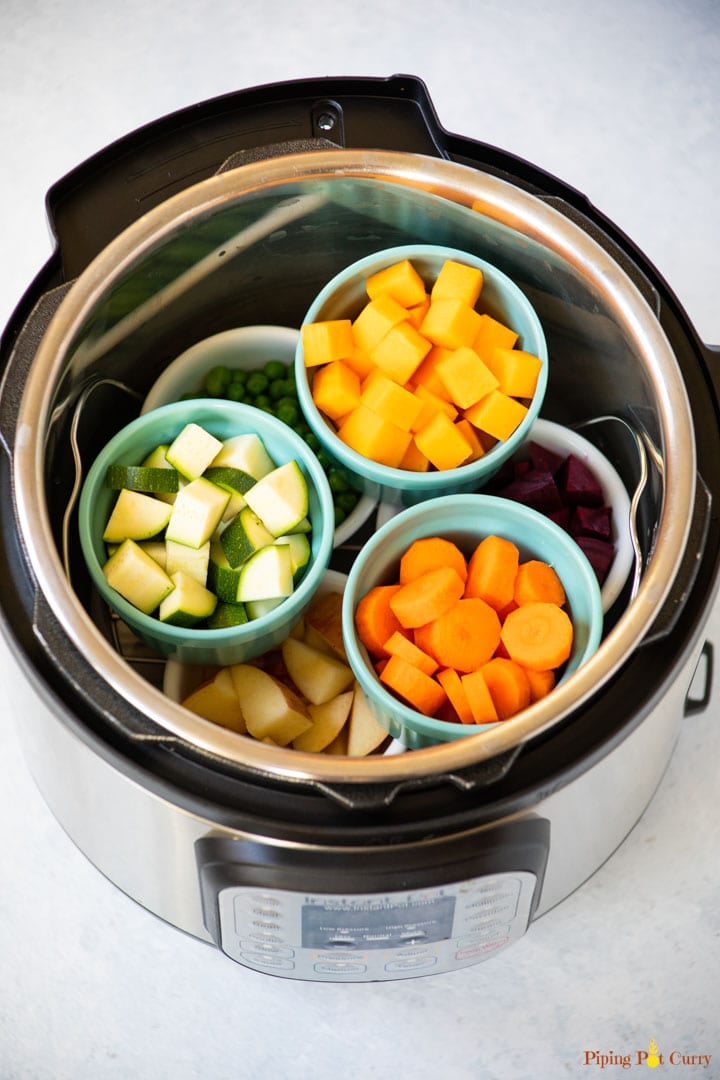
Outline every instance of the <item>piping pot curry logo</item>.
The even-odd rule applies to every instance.
[[[647,1048],[621,1053],[612,1050],[602,1051],[596,1049],[583,1051],[581,1061],[582,1065],[603,1069],[613,1067],[628,1069],[639,1066],[654,1069],[664,1066],[669,1067],[680,1067],[709,1068],[713,1055],[708,1053],[692,1053],[683,1049],[673,1048],[668,1052],[662,1053],[655,1039],[651,1039]]]

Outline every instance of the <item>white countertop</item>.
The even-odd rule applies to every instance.
[[[601,1070],[599,1057],[584,1065],[586,1051],[634,1056],[654,1038],[663,1053],[713,1054],[710,1068],[664,1065],[670,1076],[720,1076],[720,814],[718,808],[720,705],[717,689],[706,713],[685,720],[676,751],[654,800],[626,842],[583,888],[536,923],[519,943],[489,962],[450,975],[383,984],[326,986],[278,980],[249,971],[142,910],[95,871],[51,817],[22,760],[16,730],[34,699],[4,643],[0,641],[0,676],[6,688],[0,722],[3,781],[0,785],[0,1077],[7,1080],[220,1080],[342,1077],[375,1080],[401,1076],[483,1080],[628,1075],[618,1064]],[[309,76],[414,74],[425,80],[442,126],[511,151],[574,185],[634,240],[671,284],[705,342],[720,345],[720,64],[720,14],[714,0],[615,0],[607,4],[426,2],[397,7],[369,0],[345,21],[341,5],[217,1],[211,5],[79,0],[72,4],[5,0],[0,17],[0,239],[0,321],[4,327],[16,303],[52,250],[42,203],[48,186],[92,153],[137,127],[185,105],[253,85]],[[718,640],[717,611],[708,634]]]

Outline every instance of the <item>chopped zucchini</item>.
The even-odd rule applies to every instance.
[[[181,570],[203,585],[207,584],[210,555],[210,544],[209,540],[198,548],[193,548],[173,540],[165,540],[165,570],[171,577],[176,571]]]
[[[208,589],[182,571],[176,571],[171,578],[174,588],[160,603],[159,612],[160,621],[180,627],[190,627],[212,616],[217,604],[217,597]]]
[[[290,549],[291,559],[293,574],[295,574],[309,562],[311,554],[311,548],[307,533],[302,533],[295,532],[288,533],[275,539],[275,544],[287,544]]]
[[[225,527],[220,536],[220,542],[230,567],[238,567],[243,563],[256,551],[268,545],[273,543],[274,538],[254,511],[250,507],[246,507]]]
[[[242,565],[237,592],[237,601],[242,602],[283,598],[291,595],[293,591],[293,576],[289,545],[270,544],[256,552]]]
[[[247,502],[274,537],[294,531],[308,514],[308,489],[307,482],[297,461],[291,460],[267,474],[244,494]]]
[[[223,444],[198,424],[188,423],[171,443],[166,452],[166,460],[181,474],[189,480],[194,480],[201,476],[221,449]]]
[[[104,564],[103,571],[109,585],[129,602],[145,614],[150,615],[175,588],[174,583],[159,564],[133,540],[127,539],[117,549]]]
[[[200,548],[211,538],[220,521],[230,498],[229,494],[207,480],[203,476],[189,482],[178,494],[167,524],[166,540],[172,540],[190,547]]]
[[[173,468],[159,468],[143,466],[133,466],[114,464],[108,467],[106,479],[107,486],[115,490],[126,488],[130,490],[149,493],[174,493],[178,491],[179,485],[179,473]]]
[[[167,525],[170,518],[171,509],[168,505],[148,494],[123,489],[119,494],[104,531],[102,539],[107,543],[120,543],[126,539],[141,540],[149,539],[159,534]]]
[[[240,470],[248,474],[257,481],[275,468],[275,464],[258,435],[254,433],[243,433],[223,441],[222,446],[210,464],[212,467],[227,466]]]

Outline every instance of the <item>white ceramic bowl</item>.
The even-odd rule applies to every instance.
[[[206,374],[217,365],[252,370],[260,368],[269,360],[276,359],[293,366],[300,331],[289,327],[270,325],[256,325],[235,328],[213,335],[194,344],[169,364],[150,389],[141,409],[142,414],[166,404],[180,400],[184,394],[197,391],[202,387]],[[362,493],[356,506],[335,531],[334,547],[341,547],[367,519],[377,505],[377,501]]]
[[[533,441],[562,456],[572,453],[582,460],[596,477],[603,492],[606,505],[612,506],[612,537],[615,547],[615,557],[601,589],[603,612],[608,613],[622,591],[633,568],[634,554],[630,526],[630,498],[620,477],[605,455],[588,440],[573,430],[563,425],[539,418],[534,423],[526,439],[513,456],[522,457],[529,442]],[[377,529],[397,513],[399,507],[383,503],[378,508]]]

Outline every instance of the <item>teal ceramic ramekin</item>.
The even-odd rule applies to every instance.
[[[542,363],[536,390],[523,421],[508,439],[498,443],[478,460],[453,469],[420,473],[381,465],[354,451],[339,439],[334,428],[318,409],[312,398],[313,371],[305,367],[302,340],[298,342],[295,364],[296,382],[300,404],[307,421],[323,448],[354,486],[372,497],[405,506],[444,494],[475,491],[482,487],[526,437],[541,408],[548,382],[548,349],[541,323],[528,298],[508,276],[483,259],[452,247],[418,244],[385,249],[353,263],[327,283],[306,312],[303,323],[349,318],[353,320],[367,301],[366,282],[369,276],[399,261],[409,259],[427,285],[431,285],[445,260],[451,259],[482,269],[484,285],[476,308],[513,328],[519,335],[516,347],[539,356]]]
[[[81,547],[93,583],[104,600],[136,634],[161,654],[184,663],[226,665],[250,659],[281,643],[300,618],[327,570],[333,547],[334,519],[332,495],[324,470],[306,443],[291,428],[259,409],[225,400],[199,399],[168,404],[145,414],[126,425],[108,442],[92,464],[82,488],[79,505],[79,530]],[[221,440],[252,431],[258,435],[277,466],[294,459],[299,463],[308,484],[311,557],[291,596],[266,615],[236,627],[219,629],[188,629],[166,624],[138,610],[109,586],[101,568],[107,558],[102,535],[117,493],[105,484],[109,464],[139,464],[158,445],[170,443],[188,422],[196,423]]]
[[[574,635],[572,653],[563,670],[562,680],[566,679],[593,655],[600,643],[603,627],[603,614],[600,590],[596,577],[586,557],[577,545],[563,530],[541,514],[518,503],[482,494],[458,494],[429,500],[401,512],[379,529],[360,551],[350,572],[343,600],[342,619],[344,641],[348,660],[378,721],[397,739],[413,750],[469,736],[494,725],[469,725],[452,723],[424,715],[403,703],[382,685],[356,632],[354,615],[358,602],[373,586],[397,582],[400,558],[412,542],[422,537],[441,536],[455,542],[467,556],[487,535],[497,535],[512,541],[519,547],[522,561],[533,558],[547,562],[553,566],[562,581],[567,597],[567,609],[573,623]]]

